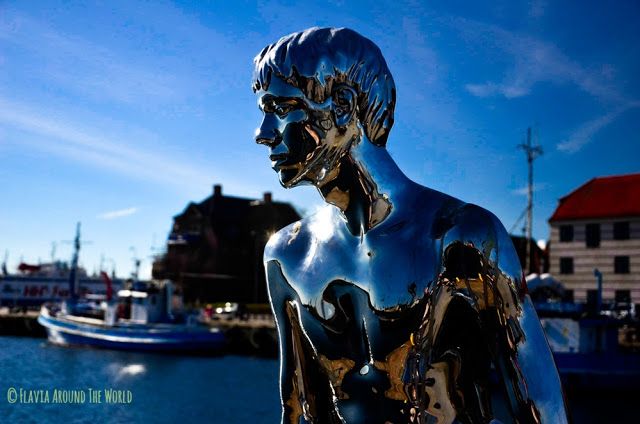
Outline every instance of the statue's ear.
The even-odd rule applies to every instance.
[[[345,127],[351,120],[356,109],[357,94],[354,89],[347,85],[341,84],[335,87],[332,91],[332,109],[336,124],[338,128]]]

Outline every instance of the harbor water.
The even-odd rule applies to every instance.
[[[5,336],[0,338],[0,423],[87,423],[110,422],[155,423],[279,423],[280,409],[277,383],[278,360],[240,356],[196,357],[173,355],[147,354],[83,348],[68,348],[51,345],[45,339]],[[575,423],[637,422],[638,413],[635,407],[639,393],[594,389],[587,391],[568,393],[569,408]]]
[[[137,353],[80,348],[68,348],[51,345],[44,339],[20,337],[0,337],[0,423],[87,423],[110,422],[154,423],[276,423],[280,420],[278,386],[278,360],[236,356],[196,357]]]

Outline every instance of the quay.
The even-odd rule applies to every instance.
[[[46,332],[42,326],[37,321],[39,311],[19,309],[11,309],[7,307],[0,308],[0,335],[21,336],[44,338],[46,337]]]
[[[227,340],[226,353],[245,355],[253,355],[265,357],[277,357],[277,334],[274,320],[272,314],[249,314],[243,317],[236,317],[217,319],[209,319],[205,321],[207,325],[221,329],[225,334]],[[16,336],[40,338],[46,338],[46,331],[37,321],[39,311],[2,307],[0,311],[0,336]]]
[[[245,316],[237,316],[218,319],[214,318],[206,321],[208,325],[219,328],[224,332],[227,340],[227,349],[229,353],[261,356],[266,357],[276,357],[278,352],[278,344],[276,327],[274,317],[270,314],[249,314]]]

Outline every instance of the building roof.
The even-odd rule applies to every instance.
[[[187,223],[195,218],[199,219],[205,217],[210,220],[214,228],[224,230],[223,232],[234,231],[233,228],[247,232],[259,229],[269,229],[275,231],[301,218],[291,204],[272,200],[272,195],[268,192],[264,193],[263,199],[259,200],[223,195],[221,186],[215,185],[213,194],[199,202],[190,202],[181,213],[174,216],[174,223]],[[176,232],[183,232],[179,228]]]
[[[626,217],[633,216],[640,216],[640,173],[626,175],[594,178],[559,200],[559,204],[549,221],[576,220],[582,219]]]

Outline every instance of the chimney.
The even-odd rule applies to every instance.
[[[264,192],[263,197],[263,202],[266,204],[270,204],[272,201],[272,193],[270,192]]]
[[[218,184],[215,184],[213,188],[214,189],[213,191],[214,197],[221,197],[222,195],[222,185]]]

